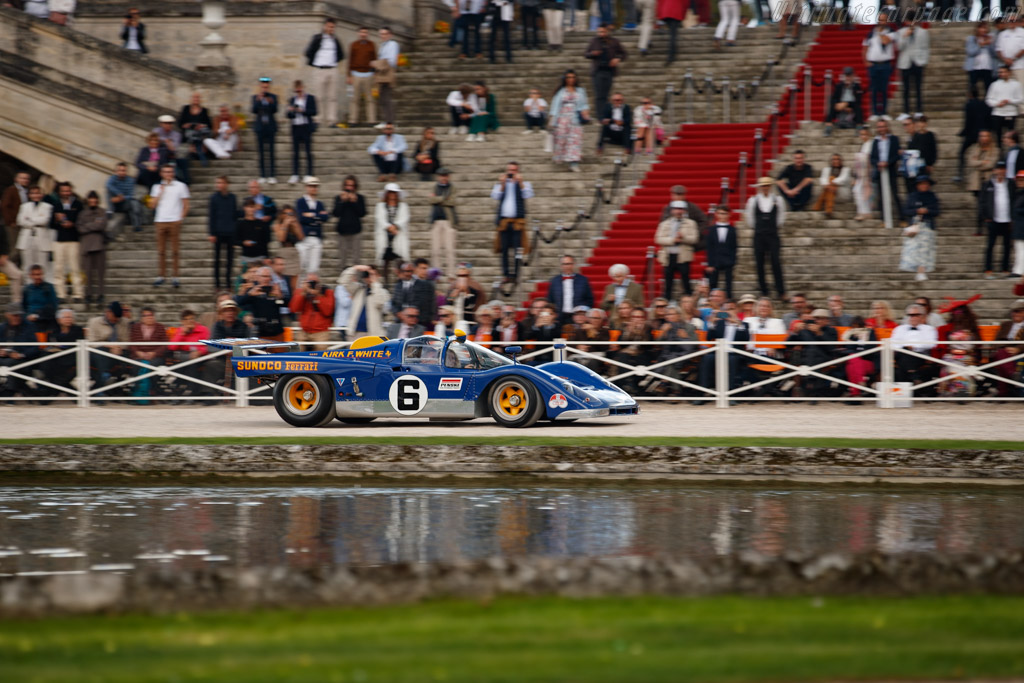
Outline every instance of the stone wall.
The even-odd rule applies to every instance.
[[[736,594],[759,596],[780,595],[906,595],[978,592],[1001,594],[1024,594],[1024,553],[1008,552],[999,554],[960,556],[933,554],[883,554],[768,557],[752,553],[704,559],[646,557],[494,559],[456,564],[404,564],[324,570],[268,569],[212,569],[190,572],[157,569],[124,574],[98,573],[0,578],[0,616],[134,611],[175,612],[185,609],[230,609],[264,607],[347,606],[407,603],[436,598],[487,599],[502,595],[585,597],[650,595],[685,596]]]

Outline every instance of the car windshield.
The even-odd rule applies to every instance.
[[[488,369],[512,364],[512,360],[485,347],[472,343],[467,345],[472,349],[477,359],[477,367],[480,369]]]
[[[449,368],[476,369],[478,366],[474,355],[467,344],[453,341],[448,345],[445,357],[444,365]]]

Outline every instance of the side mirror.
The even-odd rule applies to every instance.
[[[513,362],[517,362],[516,359],[516,355],[522,352],[522,346],[509,346],[504,349],[505,354],[511,356]]]

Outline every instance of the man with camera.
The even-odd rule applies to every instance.
[[[522,248],[524,253],[529,253],[528,235],[526,233],[526,200],[534,196],[532,184],[523,180],[517,162],[511,161],[506,166],[505,172],[492,189],[491,198],[498,201],[496,221],[497,228],[494,247],[495,253],[501,254],[503,276],[506,282],[514,280],[517,274],[515,256],[517,249]]]
[[[591,68],[592,82],[595,95],[595,111],[604,114],[608,102],[610,93],[619,64],[626,60],[626,53],[620,42],[615,38],[611,36],[612,24],[606,23],[598,27],[596,36],[592,39],[587,48],[584,56],[591,61]]]
[[[248,282],[244,293],[234,298],[238,305],[252,314],[257,336],[276,341],[284,341],[284,332],[280,310],[281,306],[285,305],[280,288],[272,282],[271,267],[264,266],[257,270],[255,279]]]
[[[379,336],[384,334],[382,322],[385,309],[390,298],[387,290],[383,286],[378,272],[373,265],[356,265],[343,271],[337,282],[350,294],[351,301],[347,332],[349,337],[353,339],[369,334]]]
[[[335,303],[333,290],[323,285],[320,281],[318,273],[307,273],[306,281],[297,287],[289,306],[293,314],[297,315],[300,328],[296,335],[297,341],[314,343],[303,343],[302,350],[323,350],[320,344],[329,340],[329,328],[333,319]]]
[[[130,8],[124,18],[123,25],[120,35],[123,49],[135,51],[146,55],[149,51],[145,43],[145,25],[141,22],[138,8]]]

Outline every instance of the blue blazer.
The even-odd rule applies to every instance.
[[[278,100],[276,95],[272,93],[267,93],[268,102],[263,103],[259,95],[252,95],[251,112],[254,116],[252,127],[257,134],[264,133],[275,133],[277,129],[276,115],[278,108]],[[268,122],[265,124],[261,121],[264,116],[268,117]]]
[[[593,308],[594,304],[594,300],[592,291],[588,278],[578,273],[573,276],[573,295],[572,308],[582,305]],[[562,275],[558,274],[550,280],[549,285],[548,297],[554,306],[556,311],[560,313],[563,309]]]
[[[310,120],[318,115],[316,99],[312,94],[306,93],[306,99],[305,116]],[[286,116],[290,119],[295,119],[295,112],[289,110]],[[289,106],[294,106],[295,96],[289,98]]]

